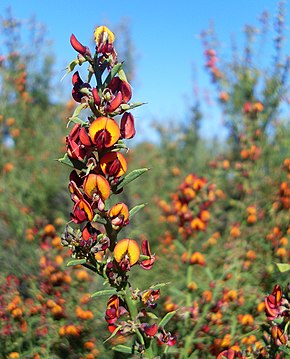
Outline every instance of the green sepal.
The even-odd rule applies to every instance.
[[[278,268],[278,270],[282,273],[286,272],[290,270],[290,264],[286,263],[275,263]]]
[[[66,69],[66,72],[62,78],[61,81],[71,72],[72,72],[77,65],[79,65],[79,60],[77,59],[72,60],[68,65],[67,65],[65,69]]]
[[[124,345],[118,345],[113,347],[112,346],[112,350],[113,350],[124,353],[131,354],[132,354],[132,348]]]
[[[158,319],[158,318],[154,313],[150,312],[146,312],[146,316],[147,316],[152,319]]]
[[[149,168],[140,168],[142,169],[138,169],[134,170],[124,177],[123,178],[113,189],[113,192],[117,192],[120,190],[129,183],[131,182],[149,170]]]
[[[63,157],[59,159],[57,159],[57,161],[69,166],[75,168],[79,170],[83,170],[86,166],[84,165],[86,164],[81,161],[77,159],[71,158],[65,153]]]
[[[78,116],[82,110],[88,106],[87,103],[80,103],[82,104],[78,105],[74,111],[73,115],[69,118],[69,120],[67,124],[67,128],[69,126],[70,122],[74,121],[75,118],[78,118]],[[83,121],[85,125],[86,123],[87,125],[87,123]]]
[[[132,109],[143,105],[147,103],[143,102],[135,102],[137,103],[125,104],[121,104],[120,107],[122,110],[123,111],[127,111]]]
[[[129,212],[129,216],[130,220],[133,218],[136,213],[137,213],[147,205],[147,203],[145,203],[143,204],[137,205],[130,210]]]
[[[103,88],[106,88],[114,77],[115,77],[122,68],[123,64],[121,63],[117,63],[111,70],[107,76],[103,84]]]
[[[101,224],[103,224],[104,224],[104,225],[108,222],[98,214],[97,213],[94,217],[92,222],[97,222]]]
[[[128,84],[128,81],[125,73],[123,69],[121,68],[119,71],[118,75],[121,80],[127,82]]]
[[[164,327],[172,318],[176,313],[176,311],[172,311],[168,313],[167,313],[161,320],[158,325],[160,327]]]
[[[95,292],[89,296],[92,297],[90,298],[97,297],[111,295],[116,294],[116,290],[114,289],[106,289],[104,290]]]
[[[72,122],[81,124],[83,126],[87,126],[88,124],[89,123],[83,120],[78,117],[72,117],[70,118],[69,119],[69,123]]]
[[[80,259],[74,259],[69,261],[66,266],[69,267],[69,266],[73,266],[80,265],[86,263],[86,259],[84,258]]]

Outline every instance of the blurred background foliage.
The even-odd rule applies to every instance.
[[[227,57],[218,55],[219,43],[213,27],[201,33],[205,54],[205,68],[212,80],[212,96],[216,97],[223,112],[228,135],[224,141],[219,138],[209,139],[208,134],[201,133],[200,125],[204,118],[200,97],[193,93],[189,104],[187,121],[166,120],[157,123],[152,118],[152,131],[158,134],[158,142],[140,141],[132,147],[127,155],[130,169],[149,167],[150,171],[125,189],[123,196],[129,207],[142,203],[148,204],[132,221],[124,232],[129,238],[150,239],[151,247],[159,258],[151,272],[141,273],[135,268],[131,269],[134,284],[141,287],[162,281],[172,283],[162,290],[163,300],[160,310],[165,312],[171,308],[184,308],[170,325],[179,338],[177,355],[182,358],[214,357],[218,352],[238,343],[245,348],[254,343],[240,340],[255,329],[256,343],[264,334],[258,331],[256,324],[263,321],[263,313],[257,312],[257,306],[277,281],[286,282],[286,274],[277,273],[274,262],[289,262],[289,163],[290,133],[288,113],[289,103],[289,59],[283,51],[283,41],[285,29],[283,6],[279,4],[277,16],[273,19],[263,13],[260,30],[246,25],[244,48],[240,50],[232,43],[233,52]],[[5,336],[6,324],[1,324],[1,355],[5,358],[12,358],[9,353],[16,352],[27,358],[58,358],[79,358],[108,357],[107,344],[102,343],[109,335],[95,338],[104,326],[102,319],[105,305],[103,300],[88,304],[95,318],[87,319],[75,314],[75,309],[84,294],[99,285],[87,274],[81,273],[78,278],[75,270],[68,271],[58,256],[67,257],[66,252],[60,248],[58,240],[68,219],[71,205],[67,188],[69,169],[55,161],[65,152],[66,121],[74,109],[74,103],[69,100],[64,103],[61,85],[54,83],[53,57],[44,31],[35,20],[23,21],[14,18],[10,11],[0,19],[1,54],[0,59],[0,225],[1,247],[0,251],[2,296],[2,312],[17,294],[23,306],[27,297],[45,308],[45,312],[37,311],[33,318],[26,313],[25,321],[31,333],[16,326],[20,318],[1,313],[11,325],[14,341]],[[180,214],[171,202],[189,173],[202,177],[215,186],[215,200],[210,209],[210,218],[206,229],[195,231],[185,240],[177,220]],[[119,39],[120,57],[125,60],[130,82],[134,80],[136,70],[134,64],[136,56],[127,23],[123,22],[114,30]],[[221,325],[205,314],[214,313],[225,288],[236,291],[237,297],[229,303]],[[264,68],[257,53],[268,34],[270,21],[274,21],[275,32],[271,55]],[[206,266],[191,266],[186,258],[196,251],[201,252],[206,260]],[[251,314],[256,321],[247,327],[237,321],[237,314]],[[61,308],[59,315],[51,310],[47,299],[54,300]],[[35,331],[42,319],[46,332],[37,338]],[[68,334],[61,328],[73,323],[76,327]],[[189,309],[198,308],[198,316],[189,317]],[[16,276],[15,283],[7,285],[7,278],[12,275]],[[44,268],[48,261],[54,269],[48,274]],[[211,290],[212,300],[207,302],[204,292]],[[62,278],[55,282],[50,276],[56,273]],[[206,323],[213,323],[208,335],[205,329]],[[48,289],[43,289],[44,283],[51,285]],[[91,338],[93,344],[83,344]],[[79,340],[77,349],[74,336]],[[199,340],[192,339],[198,333]],[[224,339],[230,333],[230,341]]]

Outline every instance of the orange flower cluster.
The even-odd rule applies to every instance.
[[[159,204],[163,212],[163,216],[161,220],[178,224],[178,232],[182,235],[184,239],[187,239],[195,233],[199,231],[204,231],[210,218],[210,214],[208,209],[215,200],[216,198],[216,190],[214,184],[208,184],[206,178],[199,177],[194,174],[188,174],[184,181],[179,187],[176,193],[175,192],[172,196],[171,206],[162,200]]]
[[[149,242],[144,238],[140,247],[136,240],[129,238],[118,239],[119,232],[128,225],[131,218],[144,205],[137,206],[130,210],[125,203],[114,201],[115,196],[122,192],[125,185],[141,175],[146,169],[136,170],[127,174],[127,161],[121,150],[127,150],[124,140],[133,138],[135,134],[134,117],[129,111],[140,104],[130,103],[132,91],[121,64],[117,59],[117,54],[114,47],[114,35],[106,26],[99,26],[94,33],[96,48],[93,57],[89,48],[80,43],[73,34],[70,39],[71,45],[78,53],[78,57],[68,67],[68,72],[77,65],[88,62],[88,79],[85,83],[77,70],[72,77],[72,97],[79,104],[70,118],[74,125],[66,139],[66,154],[60,161],[72,167],[68,186],[73,204],[71,219],[77,229],[68,225],[62,237],[62,244],[70,249],[74,258],[72,265],[82,265],[103,277],[111,287],[114,294],[109,298],[105,315],[109,330],[113,335],[138,334],[133,345],[133,352],[145,353],[145,341],[155,338],[159,344],[175,345],[176,338],[156,323],[151,324],[151,318],[146,311],[146,307],[155,308],[160,291],[150,289],[143,291],[131,289],[128,281],[130,268],[138,264],[145,270],[151,269],[155,261],[155,255],[151,253]],[[93,313],[77,306],[76,315],[79,319],[93,318]],[[205,208],[200,216],[205,223],[209,219]],[[83,110],[89,110],[90,114],[84,119],[79,118]],[[77,271],[77,279],[85,277],[84,272]],[[90,82],[93,76],[96,81],[93,86]],[[64,334],[68,328],[63,328]]]
[[[265,298],[265,311],[267,318],[270,323],[271,334],[271,338],[274,342],[276,346],[289,345],[289,332],[290,314],[289,288],[283,292],[279,285],[275,285],[272,291],[272,293]]]
[[[42,255],[39,262],[38,275],[33,277],[26,278],[25,276],[20,278],[11,275],[2,281],[0,300],[0,340],[4,342],[5,338],[9,337],[11,342],[15,342],[15,350],[23,338],[33,335],[35,348],[34,357],[41,358],[37,352],[41,345],[44,350],[43,340],[46,336],[55,337],[56,327],[58,327],[59,336],[65,336],[70,344],[71,339],[74,343],[68,345],[74,347],[76,339],[84,358],[96,358],[98,353],[94,339],[88,343],[87,335],[89,325],[95,320],[93,311],[88,308],[90,296],[83,291],[88,289],[89,282],[93,278],[86,272],[87,278],[79,282],[77,286],[78,294],[83,293],[75,310],[68,305],[73,297],[77,302],[78,298],[75,293],[71,278],[75,275],[77,278],[81,269],[77,267],[71,272],[61,270],[64,258],[69,258],[69,253],[64,252],[63,248],[60,244],[60,239],[57,235],[56,228],[50,223],[41,228],[32,228],[34,240],[39,240]],[[7,358],[16,358],[19,351],[7,352]],[[60,337],[56,337],[56,345]]]
[[[218,60],[216,53],[217,52],[213,49],[208,49],[204,52],[206,59],[206,68],[208,68],[210,73],[212,77],[212,81],[214,82],[222,78],[223,76],[221,72],[218,68],[217,66]]]

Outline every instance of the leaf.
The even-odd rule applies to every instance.
[[[91,296],[91,298],[96,297],[111,295],[116,294],[116,290],[114,289],[106,289],[104,290],[95,292],[89,296]]]
[[[158,325],[159,326],[164,327],[172,318],[176,313],[176,311],[172,311],[172,312],[167,313],[161,320]]]
[[[85,168],[85,164],[81,161],[77,159],[70,158],[67,154],[66,152],[63,157],[56,160],[64,164],[77,169],[80,170],[84,169]]]
[[[146,314],[149,318],[154,319],[158,319],[158,318],[154,313],[150,312],[147,311]]]
[[[157,289],[161,288],[170,284],[170,282],[165,282],[167,283],[158,283],[149,287],[149,288],[154,290]]]
[[[117,333],[122,327],[120,324],[114,331],[103,343],[105,343],[115,336]]]
[[[149,168],[140,168],[142,169],[138,169],[134,170],[124,177],[117,185],[114,189],[114,192],[116,192],[123,188],[125,186],[129,183],[137,178],[149,170]]]
[[[82,110],[88,106],[87,103],[83,102],[85,103],[82,103],[76,107],[73,114],[69,119],[70,120],[67,125],[67,128],[72,120],[73,121],[74,118],[78,117],[78,116]]]
[[[120,107],[123,111],[127,111],[132,109],[143,105],[147,103],[144,102],[135,102],[137,103],[125,104],[121,104]]]
[[[119,71],[118,75],[121,80],[127,82],[128,84],[128,81],[125,73],[123,69],[121,68]]]
[[[70,121],[68,122],[72,122],[81,124],[83,126],[87,126],[88,123],[87,122],[83,120],[78,117],[73,117],[69,118]]]
[[[67,264],[68,268],[70,266],[80,265],[86,263],[86,259],[82,258],[84,259],[76,259],[70,260]]]
[[[147,203],[143,204],[137,205],[136,206],[132,208],[129,212],[129,215],[130,221],[136,213],[137,213],[147,205]]]
[[[97,222],[101,224],[105,224],[108,222],[98,214],[96,214],[93,219],[93,222]]]
[[[132,348],[124,345],[119,345],[112,347],[112,351],[113,350],[124,353],[132,354]]]
[[[123,65],[122,63],[117,63],[111,70],[105,80],[103,86],[105,89],[108,86],[111,81],[121,69]]]
[[[66,72],[62,78],[61,81],[71,72],[72,72],[77,65],[79,65],[79,60],[77,59],[75,59],[69,63],[66,68]]]
[[[278,270],[282,273],[286,272],[290,270],[290,264],[286,263],[275,263],[278,268]]]

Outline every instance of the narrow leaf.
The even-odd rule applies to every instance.
[[[176,311],[172,311],[172,312],[167,313],[162,319],[159,323],[158,327],[159,326],[164,327],[172,318],[176,313]]]
[[[78,116],[83,109],[87,107],[87,104],[86,103],[82,103],[76,107],[73,114],[69,119],[70,120],[67,125],[67,128],[71,120],[72,122],[75,117],[79,117]]]
[[[70,122],[78,123],[82,125],[83,126],[87,126],[88,124],[87,122],[83,120],[78,117],[72,117],[68,119],[70,120]]]
[[[275,263],[278,268],[278,270],[282,273],[286,272],[290,270],[290,264],[286,263]]]
[[[84,169],[85,168],[85,164],[77,159],[70,158],[67,154],[67,153],[61,158],[56,160],[64,164],[77,169],[80,170]]]
[[[69,63],[66,68],[66,72],[62,78],[61,81],[71,72],[74,70],[75,66],[77,66],[79,64],[79,60],[77,59],[75,59]]]
[[[76,259],[70,260],[67,264],[68,268],[70,266],[80,265],[86,263],[86,259],[82,258],[84,259]]]
[[[95,292],[89,296],[93,297],[91,298],[96,297],[111,295],[116,294],[116,290],[114,289],[106,289],[104,290]]]
[[[138,169],[134,170],[124,177],[117,185],[114,189],[115,192],[119,191],[121,189],[129,183],[137,178],[149,170],[148,168],[140,168],[142,169]]]
[[[132,348],[124,345],[119,345],[112,347],[112,351],[113,350],[124,353],[132,354]]]
[[[147,204],[148,203],[144,204],[137,205],[130,210],[129,213],[129,217],[131,220],[136,213],[137,213],[147,205]]]
[[[114,331],[103,343],[105,343],[115,336],[117,333],[122,327],[120,324]]]
[[[101,224],[105,224],[108,222],[98,214],[96,214],[93,219],[93,222],[97,222]]]
[[[154,290],[157,289],[161,288],[170,284],[170,282],[165,282],[167,283],[158,283],[154,285],[151,285],[149,288]]]
[[[121,104],[120,107],[123,111],[127,111],[143,105],[147,103],[141,102],[135,102],[137,103],[125,104]]]
[[[120,69],[118,74],[119,78],[123,81],[128,82],[127,78],[123,69]]]
[[[103,85],[105,89],[108,86],[111,81],[121,69],[123,65],[122,63],[117,63],[111,70],[105,80]]]

